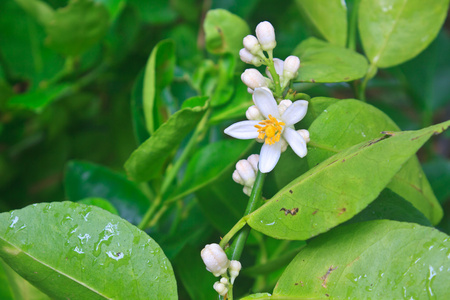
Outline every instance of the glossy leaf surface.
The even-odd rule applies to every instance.
[[[328,0],[325,6],[321,1],[311,0],[295,0],[296,3],[301,13],[311,25],[316,33],[328,41],[332,44],[345,47],[347,39],[347,8],[345,2],[340,0]]]
[[[363,209],[375,199],[401,167],[431,136],[444,130],[450,125],[450,121],[416,131],[396,132],[390,135],[356,145],[340,152],[329,158],[290,183],[259,209],[249,215],[248,224],[253,228],[269,236],[283,239],[304,240],[326,231],[347,220]]]
[[[109,13],[103,5],[89,0],[71,0],[67,7],[56,10],[51,21],[46,26],[46,31],[48,36],[46,41],[49,47],[62,54],[68,56],[73,56],[78,55],[85,51],[98,42],[105,34],[109,26]]]
[[[206,48],[210,53],[218,54],[231,53],[236,56],[240,49],[243,48],[242,42],[244,37],[250,33],[247,23],[238,16],[231,13],[223,9],[216,9],[208,11],[204,23],[204,27],[206,43]]]
[[[120,216],[125,219],[134,224],[138,224],[151,203],[134,182],[127,180],[125,176],[114,172],[102,166],[90,163],[78,161],[70,161],[66,167],[65,180],[65,189],[68,199],[72,201],[78,201],[87,198],[103,198],[111,202],[118,211]]]
[[[361,39],[366,55],[374,66],[384,68],[400,64],[414,57],[426,48],[437,35],[447,15],[449,0],[431,0],[427,1],[415,0],[403,0],[383,1],[361,0],[359,7],[358,25]]]
[[[299,56],[301,63],[297,78],[294,81],[301,82],[316,82],[320,83],[343,82],[351,81],[362,77],[366,74],[368,67],[367,61],[363,56],[351,50],[322,41],[315,38],[309,38],[297,46],[292,55]]]
[[[378,138],[382,136],[381,132],[390,130],[395,131],[399,130],[398,126],[387,116],[382,112],[374,107],[357,100],[342,100],[338,103],[328,107],[316,120],[309,128],[310,134],[313,138],[312,146],[307,157],[308,162],[311,167],[336,153],[356,144],[373,139]],[[414,156],[407,161],[389,184],[388,187],[405,199],[410,202],[435,224],[442,218],[442,210],[416,157]]]
[[[137,299],[141,298],[152,299],[177,299],[176,283],[171,265],[156,242],[146,234],[119,217],[96,207],[68,202],[35,204],[20,210],[0,214],[0,257],[18,273],[53,298],[62,299]]]
[[[183,108],[170,117],[167,121],[157,129],[153,135],[138,147],[131,155],[125,164],[125,168],[128,174],[133,180],[140,181],[144,181],[149,180],[159,175],[161,167],[163,166],[165,159],[169,157],[171,153],[179,144],[183,139],[198,123],[206,110],[208,103],[204,101],[203,106],[197,106],[193,108]],[[199,97],[204,100],[204,97]]]
[[[415,224],[383,220],[379,220],[349,225],[337,228],[315,239],[304,248],[291,263],[281,277],[277,284],[272,297],[262,295],[254,299],[364,299],[370,297],[376,299],[401,299],[405,298],[424,299],[447,299],[450,295],[446,282],[450,279],[449,270],[450,264],[447,257],[450,245],[448,236],[433,228],[425,227]]]
[[[87,205],[91,205],[96,206],[105,210],[113,214],[118,215],[119,215],[118,211],[117,210],[107,199],[91,197],[89,198],[82,199],[76,202]]]
[[[175,46],[173,41],[169,40],[164,40],[157,44],[152,51],[145,68],[143,92],[143,103],[146,126],[151,136],[162,123],[164,121],[160,109],[162,102],[161,94],[163,89],[172,82],[175,65]]]

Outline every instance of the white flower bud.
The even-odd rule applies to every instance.
[[[247,35],[243,40],[243,44],[246,50],[247,49],[251,54],[256,55],[257,55],[261,53],[261,46],[258,40],[255,36],[251,35]]]
[[[213,287],[219,295],[224,296],[227,294],[228,290],[228,289],[223,283],[219,282],[215,282],[213,286]]]
[[[252,191],[252,187],[246,186],[244,186],[243,189],[243,193],[247,195],[248,196],[250,196]]]
[[[282,76],[283,76],[284,64],[283,60],[276,58],[273,59],[273,60],[276,73],[280,76],[280,81]],[[266,74],[273,82],[273,79],[268,67],[266,67]]]
[[[238,276],[240,271],[242,267],[240,262],[236,260],[232,260],[230,263],[229,272],[231,277],[230,280],[233,285],[234,283],[234,281],[237,276]]]
[[[300,60],[298,57],[294,56],[288,56],[284,62],[284,66],[283,75],[285,79],[289,80],[294,79],[297,75],[300,65]]]
[[[241,74],[241,79],[245,85],[254,90],[255,89],[259,87],[268,87],[267,82],[263,75],[257,70],[255,69],[247,69]]]
[[[278,110],[281,117],[283,114],[286,110],[292,103],[292,101],[290,100],[284,100],[280,101],[280,102],[278,106]]]
[[[247,89],[248,93],[253,94],[254,90],[248,87]]]
[[[259,155],[257,154],[253,154],[249,156],[247,160],[251,165],[255,171],[256,173],[258,170]]]
[[[237,170],[234,170],[233,175],[232,173],[232,178],[235,182],[239,184],[244,185],[244,181],[243,180],[240,176]]]
[[[249,186],[250,187],[254,184],[256,177],[255,171],[252,166],[247,160],[243,159],[243,160],[238,161],[236,165],[236,169],[243,181],[245,186]]]
[[[230,263],[227,256],[221,247],[217,244],[213,243],[214,244],[209,244],[205,246],[205,247],[201,252],[201,256],[206,266],[206,268],[209,272],[213,273],[213,275],[217,277],[225,273]]]
[[[223,276],[220,280],[220,283],[223,283],[224,285],[228,285],[228,279],[224,277]],[[230,262],[231,264],[231,261]]]
[[[248,120],[263,120],[264,118],[261,113],[259,109],[254,105],[253,105],[249,107],[246,112],[246,116]]]
[[[252,64],[256,66],[257,67],[261,66],[262,63],[260,59],[248,51],[247,49],[243,48],[239,51],[240,58],[242,61],[248,64]]]
[[[265,21],[260,23],[259,23],[256,28],[256,35],[261,45],[262,50],[269,51],[274,49],[276,45],[274,28],[271,23],[267,22],[269,21]]]
[[[300,129],[302,130],[297,130],[298,133],[302,136],[306,143],[308,143],[310,140],[310,136],[309,131],[305,129]]]

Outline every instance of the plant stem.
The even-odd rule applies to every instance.
[[[348,29],[348,33],[347,48],[354,50],[356,49],[356,33],[359,5],[360,0],[355,0],[353,4],[353,5],[350,17]]]
[[[372,63],[369,67],[365,77],[364,78],[359,87],[358,92],[358,99],[365,102],[366,100],[365,92],[368,81],[375,76],[377,70],[376,66]]]
[[[267,62],[268,67],[273,79],[275,86],[275,93],[274,93],[277,99],[281,97],[282,97],[282,93],[280,79],[278,74],[276,71],[274,64],[273,57],[273,53],[272,51],[268,51],[269,59]]]
[[[146,229],[147,225],[149,222],[154,213],[160,204],[162,199],[161,196],[161,192],[149,208],[141,221],[138,226],[139,229],[144,230]]]

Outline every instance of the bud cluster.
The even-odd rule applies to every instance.
[[[247,35],[243,40],[244,49],[243,47],[239,53],[241,60],[246,63],[254,65],[256,67],[263,65],[269,65],[273,64],[275,71],[280,79],[279,84],[283,90],[287,87],[290,81],[296,78],[300,65],[300,61],[298,57],[294,56],[287,57],[285,61],[273,57],[273,50],[276,46],[275,33],[274,28],[269,22],[265,21],[258,24],[256,28],[256,37],[252,35]],[[274,90],[274,79],[267,66],[266,71],[268,78],[264,77],[258,70],[253,68],[245,70],[241,77],[242,81],[248,86],[249,93],[253,93],[253,89],[260,87],[267,87]],[[265,50],[268,54],[267,58],[263,52]]]
[[[213,287],[219,295],[224,296],[228,293],[228,291],[232,286],[242,267],[240,262],[235,260],[230,261],[224,251],[219,244],[213,243],[205,246],[205,247],[201,252],[201,256],[206,266],[206,269],[212,273],[217,277],[222,276],[221,280],[214,283]]]
[[[246,159],[238,161],[236,165],[236,169],[233,173],[232,177],[235,182],[240,184],[244,186],[243,191],[246,195],[250,196],[254,183],[256,179],[256,176],[258,169],[259,154],[252,154]],[[260,110],[255,107],[258,111]]]

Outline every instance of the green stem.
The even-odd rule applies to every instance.
[[[149,223],[151,218],[158,207],[160,204],[162,199],[160,193],[158,196],[149,208],[141,221],[138,226],[139,229],[144,230],[147,228],[147,224]]]
[[[376,75],[377,69],[375,65],[374,64],[370,64],[370,65],[366,74],[366,75],[360,85],[358,91],[358,99],[365,102],[366,100],[365,92],[367,85],[368,81]]]
[[[348,48],[354,51],[356,48],[356,36],[357,20],[358,16],[359,4],[360,0],[355,0],[353,4],[353,5],[349,22],[348,31],[347,49]]]
[[[265,177],[266,174],[258,171],[254,185],[249,200],[247,207],[245,211],[245,217],[242,219],[246,220],[248,215],[257,209],[262,203],[262,199],[261,195]],[[251,228],[247,226],[243,228],[235,239],[231,247],[231,255],[230,253],[231,260],[239,260],[240,258]]]
[[[280,78],[275,68],[273,58],[273,53],[272,51],[268,51],[269,59],[267,62],[268,67],[273,79],[275,86],[275,96],[277,99],[281,97],[282,97],[282,92],[281,87]]]

